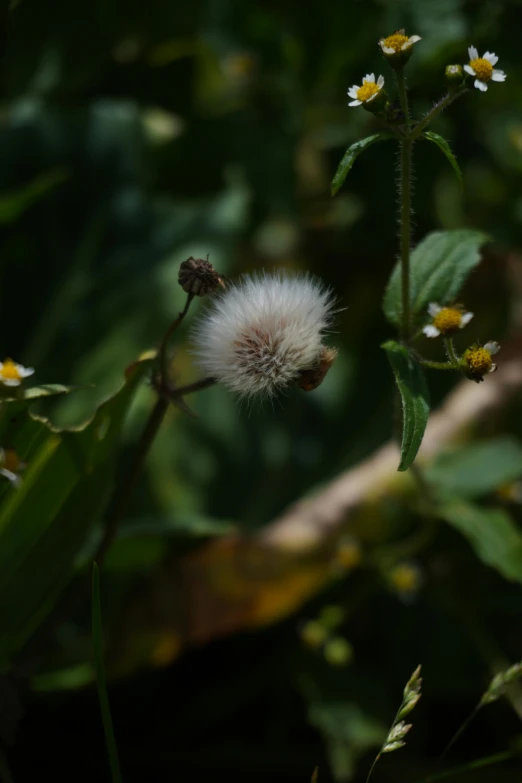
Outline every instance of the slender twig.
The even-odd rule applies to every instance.
[[[486,757],[481,758],[460,766],[438,773],[428,776],[417,783],[429,783],[451,777],[455,775],[506,761],[520,755],[520,751],[505,751]]]
[[[181,387],[176,387],[169,390],[164,390],[166,397],[171,400],[175,400],[188,394],[205,389],[217,383],[216,379],[209,377],[207,377]]]
[[[397,86],[407,134],[400,141],[400,160],[399,183],[400,213],[400,246],[401,268],[401,287],[402,309],[401,331],[402,339],[408,341],[410,337],[411,327],[410,300],[410,255],[411,233],[411,189],[412,167],[412,139],[410,133],[410,127],[411,121],[410,117],[404,72],[401,68],[396,73]]]
[[[417,125],[416,125],[411,134],[411,139],[414,140],[418,138],[429,124],[446,108],[453,102],[467,92],[468,88],[466,87],[462,87],[459,89],[448,93],[440,99]]]
[[[450,750],[475,717],[480,709],[480,705],[477,705],[474,709],[466,719],[460,726],[453,736],[450,741],[446,746],[441,756],[441,762],[445,759]]]
[[[159,360],[162,385],[166,388],[168,388],[168,344],[173,334],[179,326],[187,313],[194,297],[194,293],[188,293],[184,309],[180,312],[175,320],[170,325],[162,340],[159,351]]]

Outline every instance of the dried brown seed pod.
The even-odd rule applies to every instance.
[[[297,382],[298,386],[305,391],[313,391],[321,384],[333,363],[338,353],[336,349],[323,346],[317,365],[311,369],[303,370],[299,375]]]
[[[213,293],[219,286],[225,287],[224,281],[208,260],[198,259],[191,257],[181,264],[178,279],[179,283],[185,292],[194,296],[204,296],[209,293]]]

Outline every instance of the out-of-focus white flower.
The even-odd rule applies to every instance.
[[[464,65],[465,71],[469,74],[476,77],[473,85],[481,91],[487,91],[487,85],[489,81],[503,82],[506,78],[505,72],[494,67],[498,61],[498,57],[493,53],[487,52],[480,58],[477,50],[473,45],[468,48],[470,60],[469,64]]]
[[[351,106],[358,106],[362,104],[368,104],[374,100],[378,96],[384,85],[384,78],[381,74],[375,81],[375,74],[372,73],[367,75],[363,78],[361,86],[353,85],[348,91],[348,96],[353,99],[348,105]]]
[[[430,303],[428,307],[428,312],[431,317],[431,322],[423,328],[424,334],[429,337],[434,338],[442,335],[446,336],[452,334],[465,327],[473,317],[473,313],[469,312],[464,312],[462,308],[458,307],[443,307],[436,303]]]
[[[333,297],[330,291],[311,277],[299,275],[289,276],[282,273],[264,274],[245,276],[240,283],[231,285],[224,292],[213,299],[209,309],[197,323],[193,334],[197,349],[198,362],[206,373],[232,391],[246,397],[261,393],[271,396],[300,378],[301,373],[319,366],[324,350],[322,339],[332,320]]]
[[[0,475],[9,480],[16,487],[20,486],[22,480],[20,476],[21,471],[26,467],[26,463],[22,462],[14,449],[6,449],[0,448]]]
[[[20,385],[24,379],[34,373],[34,368],[27,368],[22,365],[16,363],[11,359],[7,358],[4,362],[0,362],[0,382],[6,386],[16,387]]]

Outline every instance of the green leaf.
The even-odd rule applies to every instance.
[[[431,131],[426,131],[421,136],[434,143],[435,143],[444,155],[452,167],[462,187],[463,185],[463,179],[461,170],[455,157],[446,139],[439,135]]]
[[[381,132],[356,142],[350,146],[345,153],[333,178],[331,188],[331,195],[335,196],[342,186],[357,157],[368,148],[372,145],[377,142],[395,138],[394,134],[390,132]]]
[[[426,471],[426,478],[437,492],[444,497],[452,496],[466,499],[482,496],[491,492],[501,485],[516,480],[522,476],[522,447],[514,438],[506,437],[483,442],[477,442],[456,448],[452,452],[441,454],[437,459]]]
[[[0,534],[0,661],[4,666],[9,659],[25,642],[49,612],[59,594],[74,573],[76,559],[93,527],[99,519],[112,488],[122,426],[141,380],[149,372],[152,358],[135,364],[124,385],[116,394],[100,406],[91,420],[75,430],[61,431],[51,427],[46,420],[31,415],[30,408],[35,399],[28,399],[5,402],[0,406],[0,444],[13,448],[27,465],[21,486],[15,489],[5,480],[1,482]]]
[[[102,622],[99,571],[97,564],[93,562],[92,577],[92,634],[94,661],[98,694],[107,750],[111,771],[111,776],[113,783],[122,783],[118,752],[115,737],[107,690],[105,666]]]
[[[413,317],[417,322],[425,316],[427,307],[430,302],[435,302],[443,305],[452,302],[458,294],[467,277],[480,261],[479,248],[489,239],[484,233],[473,230],[456,230],[443,232],[434,232],[427,235],[412,252],[410,260],[411,277],[410,292],[411,312]],[[393,270],[385,295],[383,305],[384,313],[390,322],[399,325],[402,311],[400,261]]]
[[[429,401],[428,391],[421,366],[416,358],[404,347],[393,341],[389,341],[382,346],[386,352],[394,373],[400,394],[402,405],[402,427],[401,458],[398,470],[405,471],[413,462],[420,447],[429,416]]]
[[[480,559],[486,564],[494,568],[508,580],[522,582],[522,535],[508,513],[504,510],[499,508],[485,508],[464,502],[455,501],[441,506],[439,510],[440,516],[455,528],[468,539]]]

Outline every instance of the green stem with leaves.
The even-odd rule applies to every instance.
[[[419,138],[422,133],[435,118],[446,108],[453,102],[467,92],[468,88],[464,86],[458,89],[449,92],[439,101],[438,101],[419,123],[415,127],[411,135],[412,140]]]
[[[406,135],[400,139],[400,168],[399,177],[400,221],[401,288],[402,308],[401,333],[402,339],[407,342],[410,338],[411,330],[410,291],[410,257],[411,235],[411,206],[412,184],[412,152],[413,144],[410,129],[411,124],[405,79],[403,69],[396,71],[396,78],[399,98],[406,128]]]

